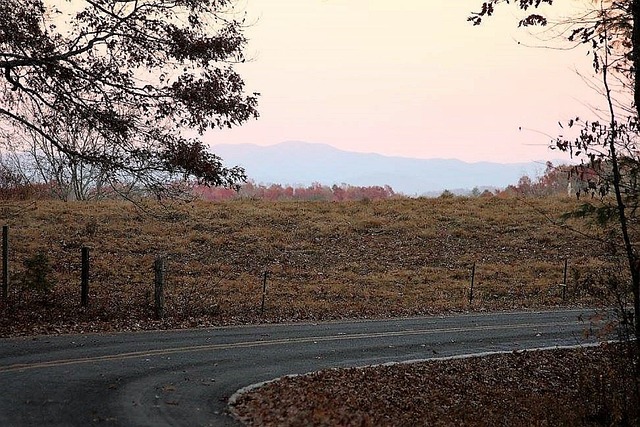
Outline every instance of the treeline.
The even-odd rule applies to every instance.
[[[169,198],[172,194],[178,198],[198,198],[211,201],[220,201],[236,199],[253,199],[277,201],[289,200],[310,201],[338,201],[383,200],[408,197],[393,190],[389,185],[379,186],[357,186],[345,184],[331,186],[315,183],[308,186],[298,186],[274,184],[257,184],[251,180],[241,185],[238,190],[222,187],[211,187],[178,181],[173,185],[167,185],[165,192]],[[0,200],[22,200],[45,199],[82,200],[116,199],[125,197],[157,197],[132,183],[123,183],[107,186],[100,185],[100,181],[92,180],[80,181],[73,186],[61,180],[51,179],[47,182],[30,180],[26,175],[0,161]],[[592,169],[567,165],[554,166],[551,162],[547,162],[544,174],[533,179],[528,176],[521,177],[518,182],[503,189],[481,190],[476,187],[468,193],[465,197],[501,197],[567,195],[573,197],[579,194],[601,193],[600,178]],[[439,197],[456,197],[455,193],[445,190]],[[69,191],[70,187],[79,187],[82,191]]]
[[[294,187],[290,185],[285,186],[277,184],[266,185],[248,181],[240,186],[238,190],[222,187],[212,187],[181,182],[166,187],[173,190],[173,194],[179,198],[198,198],[211,201],[219,201],[237,199],[254,199],[278,201],[285,200],[352,201],[367,200],[381,200],[406,197],[397,193],[389,186],[354,186],[346,184],[329,186],[315,183],[305,187]],[[46,199],[81,200],[120,199],[125,193],[128,197],[138,197],[153,196],[142,189],[136,189],[126,184],[115,187],[101,187],[92,182],[84,188],[81,197],[77,197],[74,192],[69,192],[66,186],[61,184],[58,180],[52,179],[46,182],[35,182],[13,169],[0,162],[0,200],[29,200]]]
[[[510,185],[503,189],[495,192],[497,196],[507,197],[516,196],[530,196],[537,197],[559,195],[575,196],[576,192],[585,192],[589,187],[590,182],[597,180],[597,176],[587,168],[582,168],[578,169],[576,166],[566,165],[555,166],[552,162],[547,162],[544,174],[536,178],[532,178],[526,175],[521,177],[517,184]]]
[[[0,162],[0,200],[23,200],[40,199],[53,198],[52,185],[40,183],[32,183],[21,174],[10,168]]]
[[[345,184],[328,186],[318,183],[314,183],[306,187],[296,187],[289,185],[272,184],[268,185],[259,184],[249,181],[242,185],[238,191],[230,189],[217,187],[195,186],[192,191],[197,196],[205,200],[215,201],[241,198],[277,201],[288,200],[313,201],[342,201],[379,200],[406,197],[395,193],[391,186],[370,186],[364,187]]]

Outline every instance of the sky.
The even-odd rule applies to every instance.
[[[482,5],[480,0],[242,0],[239,5],[247,15],[247,62],[235,67],[244,79],[249,92],[259,92],[259,119],[229,130],[211,131],[204,136],[211,145],[246,143],[270,145],[286,141],[299,141],[328,144],[343,150],[416,158],[454,158],[470,162],[491,161],[504,163],[564,159],[566,155],[548,148],[549,140],[561,131],[557,123],[576,116],[587,117],[601,99],[583,80],[594,77],[586,49],[560,50],[556,41],[545,41],[549,34],[533,35],[516,26],[522,13],[512,5],[500,5],[495,16],[475,28],[465,19]],[[562,5],[545,9],[553,14],[567,14],[576,1],[565,0]]]

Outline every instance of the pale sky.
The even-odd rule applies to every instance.
[[[244,0],[240,3],[248,15],[248,62],[236,68],[244,78],[249,91],[260,92],[259,107],[261,118],[231,130],[209,132],[205,137],[210,144],[245,143],[268,145],[293,140],[328,144],[344,150],[417,158],[455,158],[467,161],[517,162],[565,158],[564,154],[548,149],[549,136],[559,133],[558,121],[589,114],[589,106],[601,100],[583,81],[576,71],[592,77],[591,62],[584,47],[571,51],[526,47],[522,44],[547,44],[517,28],[519,12],[513,5],[502,5],[482,26],[474,27],[465,20],[470,12],[479,8],[480,0]],[[565,6],[576,2],[564,0]],[[563,11],[555,5],[550,10]]]

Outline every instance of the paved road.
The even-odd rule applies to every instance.
[[[414,318],[372,321],[232,327],[195,330],[58,336],[0,340],[0,426],[86,426],[95,424],[129,426],[179,426],[236,425],[234,420],[225,414],[227,399],[239,388],[287,374],[300,373],[331,367],[357,366],[478,352],[509,350],[586,343],[583,332],[592,327],[591,310],[567,310],[550,312],[526,312]]]

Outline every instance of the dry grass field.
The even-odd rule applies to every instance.
[[[347,202],[274,202],[247,200],[177,204],[169,208],[150,204],[143,209],[127,202],[4,202],[0,207],[0,223],[10,225],[10,285],[8,301],[1,301],[0,336],[26,334],[184,327],[246,323],[419,315],[452,311],[513,309],[602,303],[603,292],[589,279],[592,273],[611,266],[598,244],[551,222],[577,206],[576,201],[568,198],[521,199],[511,198],[451,198]],[[36,292],[24,286],[25,260],[42,251],[48,257],[55,286],[48,292]],[[166,319],[153,319],[153,261],[159,255],[167,258]],[[91,261],[89,307],[80,308],[81,247],[89,246]],[[569,260],[568,285],[564,302],[560,287],[565,259]],[[269,270],[265,309],[261,312],[263,271]],[[471,267],[476,264],[473,302],[469,302]]]

